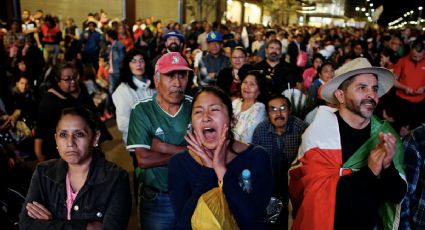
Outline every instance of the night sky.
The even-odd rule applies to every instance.
[[[375,4],[373,5],[377,7],[383,4],[384,6],[384,10],[381,16],[378,21],[379,24],[386,25],[390,22],[395,20],[400,17],[403,17],[403,13],[404,14],[408,11],[413,10],[414,12],[413,17],[412,15],[413,20],[417,20],[418,11],[418,7],[422,5],[422,7],[425,7],[425,2],[424,0],[374,0],[370,1]],[[425,8],[422,11],[422,18],[425,18]]]

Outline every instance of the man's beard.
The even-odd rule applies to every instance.
[[[176,43],[172,43],[167,47],[169,51],[174,52],[179,52],[180,50],[179,44],[178,46]]]
[[[274,62],[279,61],[280,56],[276,53],[270,53],[267,58],[268,60]]]
[[[347,100],[346,107],[346,108],[355,114],[361,117],[366,119],[370,119],[373,114],[373,112],[375,109],[377,104],[375,100],[371,99],[363,99],[365,100],[361,100],[359,104],[357,104],[352,100]],[[372,106],[372,110],[362,111],[361,108],[362,105],[367,104],[365,103],[370,103]]]

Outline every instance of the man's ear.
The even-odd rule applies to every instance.
[[[343,104],[345,102],[344,93],[342,90],[338,89],[334,92],[334,95],[340,104]]]

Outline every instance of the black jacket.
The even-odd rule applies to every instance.
[[[71,220],[66,220],[67,216],[66,199],[67,199],[66,188],[66,176],[68,169],[67,163],[61,159],[54,159],[39,164],[34,172],[24,206],[21,212],[19,226],[20,229],[85,229],[87,224],[91,222],[99,221],[103,223],[103,229],[126,229],[131,211],[132,200],[130,189],[128,173],[114,164],[105,160],[104,158],[93,155],[89,173],[86,181],[75,199],[71,213]],[[27,215],[26,203],[36,201],[46,207],[52,214],[53,219],[49,221],[34,220]]]

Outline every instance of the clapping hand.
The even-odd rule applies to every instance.
[[[371,153],[368,159],[368,166],[374,174],[376,176],[380,175],[380,174],[383,168],[384,169],[388,168],[391,164],[391,163],[396,151],[396,138],[390,133],[385,134],[382,132],[379,133],[379,138],[380,142],[379,143]]]

